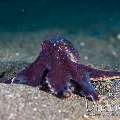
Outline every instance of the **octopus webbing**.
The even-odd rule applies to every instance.
[[[107,71],[96,69],[86,65],[80,64],[80,56],[78,52],[73,46],[71,42],[64,38],[59,36],[57,36],[52,39],[43,41],[42,45],[42,49],[39,55],[34,62],[24,69],[17,73],[16,77],[13,79],[4,81],[4,83],[9,83],[24,84],[36,87],[37,86],[41,86],[42,88],[46,87],[50,90],[52,94],[63,97],[68,97],[72,94],[70,93],[76,92],[81,94],[95,101],[100,99],[100,96],[92,84],[91,81],[99,81],[115,79],[120,79],[120,72],[114,71]]]

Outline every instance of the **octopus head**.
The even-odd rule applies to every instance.
[[[50,40],[50,41],[53,45],[53,46],[58,48],[56,49],[65,55],[63,56],[65,56],[72,61],[76,63],[79,63],[80,59],[80,57],[78,51],[73,47],[72,43],[63,37],[59,36],[57,36]]]

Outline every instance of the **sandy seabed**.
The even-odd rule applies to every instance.
[[[110,82],[106,82],[101,84],[100,91],[103,94],[107,96],[106,100],[99,104],[94,104],[83,97],[76,96],[74,95],[71,99],[67,100],[62,100],[50,94],[33,87],[22,85],[13,85],[0,84],[0,120],[39,120],[97,120],[119,120],[120,116],[120,98],[111,98],[110,94],[110,87],[109,89]],[[37,32],[28,32],[26,33],[4,33],[0,34],[0,77],[4,73],[0,80],[11,78],[21,69],[26,66],[30,63],[35,60],[41,49],[40,45],[43,40],[51,38],[54,33],[44,32],[45,33]],[[120,54],[119,50],[120,40],[114,36],[108,36],[103,39],[99,39],[95,37],[87,36],[79,34],[75,35],[64,34],[65,37],[71,40],[71,41],[78,50],[81,56],[81,64],[91,64],[97,68],[100,68],[110,70],[120,70]],[[104,87],[105,91],[101,91]],[[109,88],[106,90],[106,86]]]

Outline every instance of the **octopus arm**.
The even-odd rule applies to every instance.
[[[81,71],[85,71],[89,73],[90,75],[91,80],[96,81],[112,80],[116,79],[120,80],[120,72],[116,71],[109,71],[96,69],[91,67],[80,64],[79,66],[79,70]]]
[[[71,75],[72,79],[72,81],[76,83],[75,89],[79,90],[78,91],[78,92],[82,92],[82,94],[88,97],[93,100],[97,100],[99,99],[98,94],[92,84],[90,80],[90,77],[89,72],[85,71],[87,70],[81,70],[84,68],[82,67],[77,63],[74,62],[69,59],[68,60],[66,56],[65,58],[67,59],[64,59],[64,65],[66,69],[67,72],[68,70]],[[76,87],[77,85],[77,89]]]
[[[49,62],[49,56],[47,54],[43,54],[42,51],[40,54],[34,62],[24,69],[17,73],[16,77],[10,80],[7,80],[3,83],[11,83],[20,84],[24,84],[32,86],[36,86],[40,85],[41,79],[42,81],[42,76],[45,70],[49,68],[47,68],[49,65],[48,66]],[[47,57],[48,59],[45,58]]]
[[[83,75],[81,79],[79,81],[77,78],[76,82],[78,83],[79,87],[81,90],[82,94],[91,99],[92,100],[99,100],[99,98],[98,94],[95,89],[91,82],[89,75],[89,73],[85,73],[87,72],[83,73]]]

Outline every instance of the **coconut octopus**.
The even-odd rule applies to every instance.
[[[92,84],[91,81],[99,81],[115,79],[119,80],[120,78],[120,72],[114,71],[106,71],[97,69],[86,65],[80,64],[80,56],[78,52],[73,46],[71,42],[64,38],[60,36],[57,36],[53,38],[52,39],[43,41],[42,45],[42,49],[39,55],[33,63],[19,72],[17,74],[13,79],[4,81],[4,83],[8,84],[13,83],[20,84],[24,84],[36,87],[36,86],[40,86],[42,88],[47,88],[53,94],[64,98],[72,96],[71,95],[71,93],[76,92],[85,96],[90,99],[95,101],[100,100],[100,96]]]

